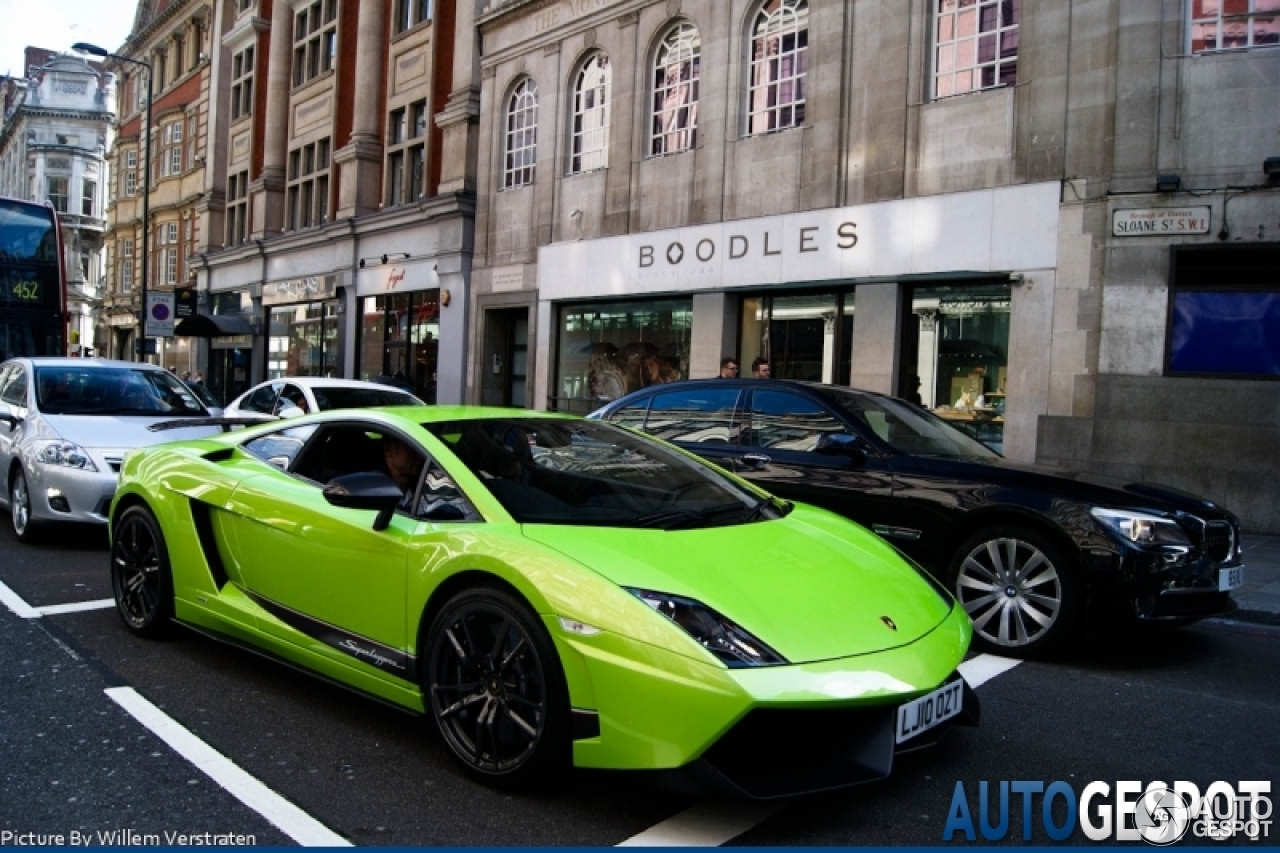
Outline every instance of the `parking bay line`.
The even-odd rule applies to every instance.
[[[111,608],[115,606],[115,599],[102,599],[97,600],[45,606],[33,608],[41,615],[47,616]]]
[[[42,614],[36,609],[32,607],[16,593],[0,581],[0,603],[2,603],[17,616],[24,619],[33,619],[40,618]]]
[[[178,753],[245,805],[260,815],[301,846],[317,846],[340,847],[352,846],[351,842],[331,830],[255,778],[186,729],[130,687],[117,687],[104,690],[110,698]]]
[[[689,847],[720,846],[748,831],[774,815],[785,806],[785,802],[757,803],[744,803],[709,801],[697,805],[621,842],[616,846]],[[960,664],[959,670],[971,687],[975,688],[1013,669],[1023,661],[986,654],[980,654]]]

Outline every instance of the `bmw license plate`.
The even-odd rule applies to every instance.
[[[1221,569],[1219,573],[1219,581],[1218,585],[1219,591],[1228,591],[1236,589],[1243,585],[1243,566],[1237,566],[1237,567]]]
[[[962,710],[963,688],[964,684],[961,679],[957,679],[924,696],[900,706],[898,714],[895,743],[901,743],[923,732],[928,730],[957,715]]]

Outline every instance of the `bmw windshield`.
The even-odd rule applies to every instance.
[[[900,400],[841,391],[833,388],[824,388],[825,393],[866,429],[873,433],[895,450],[903,454],[959,459],[997,459],[1001,457],[987,446],[926,411]]]
[[[209,413],[188,387],[165,370],[143,369],[65,366],[37,367],[35,375],[38,410],[47,415],[93,415],[190,416],[207,417]]]
[[[735,524],[781,516],[789,507],[782,502],[761,498],[704,463],[612,425],[595,421],[516,418],[471,420],[423,424],[443,441],[518,522],[525,523],[677,529]]]

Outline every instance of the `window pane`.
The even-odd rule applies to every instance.
[[[1170,348],[1170,369],[1176,372],[1280,376],[1280,292],[1187,292],[1174,293]]]

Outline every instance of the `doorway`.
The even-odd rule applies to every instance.
[[[492,309],[485,311],[484,339],[486,343],[481,366],[481,404],[527,408],[530,404],[528,393],[528,374],[529,362],[528,347],[529,311],[527,307]]]

